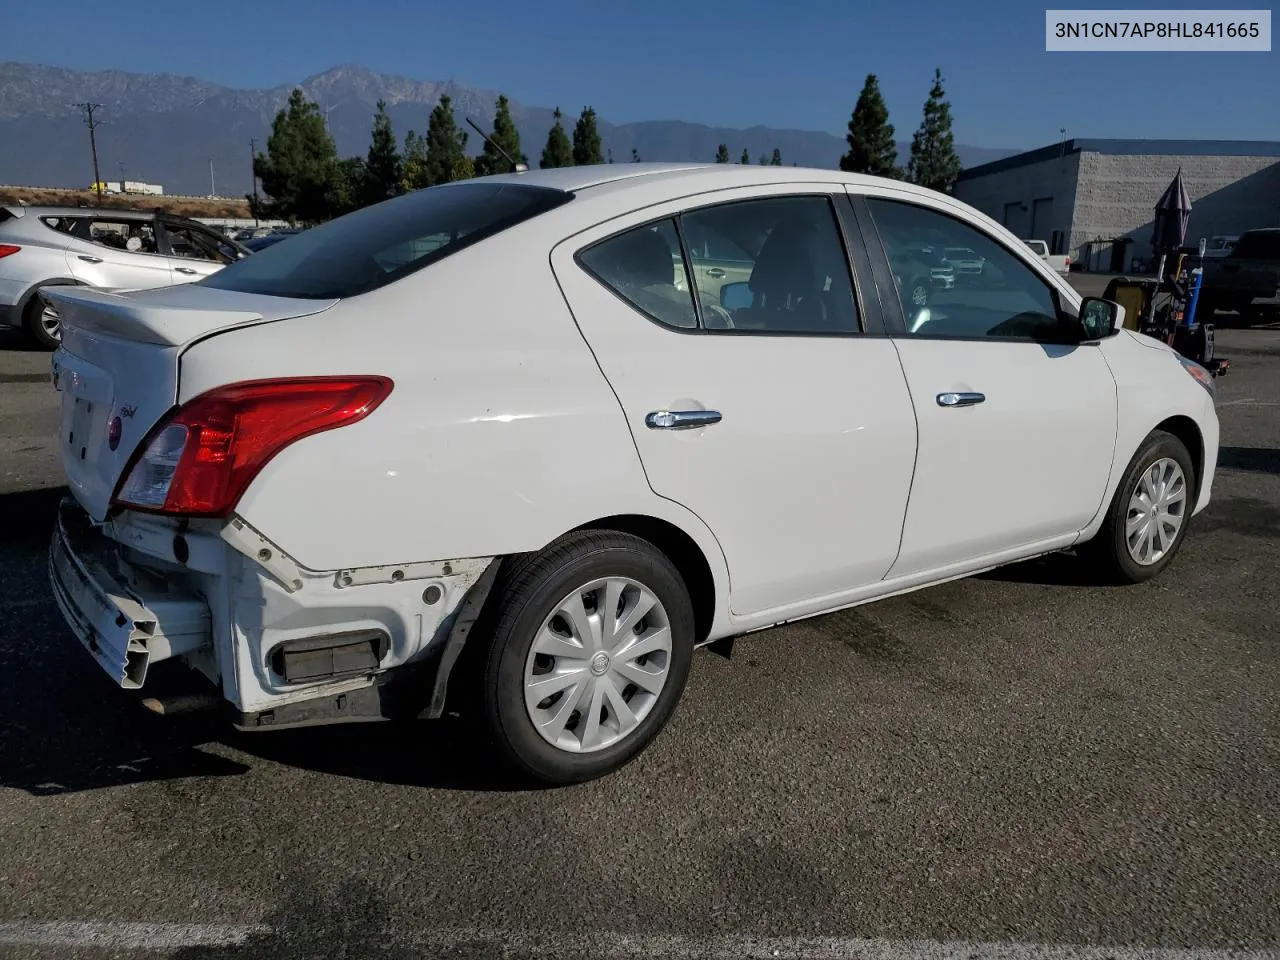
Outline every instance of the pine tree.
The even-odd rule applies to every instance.
[[[633,147],[631,151],[632,159],[632,163],[638,163],[641,159],[636,148]]]
[[[850,150],[840,160],[840,170],[885,177],[897,177],[900,172],[897,167],[897,150],[894,140],[895,129],[888,121],[888,111],[878,85],[876,74],[868,74],[848,125],[847,142]]]
[[[575,163],[571,145],[562,123],[562,114],[558,106],[554,112],[554,123],[548,135],[547,141],[542,153],[540,163],[541,168],[551,168],[571,166]]]
[[[599,164],[603,162],[602,143],[597,128],[597,118],[594,109],[588,106],[583,110],[575,127],[573,135],[572,155],[574,165],[584,165]]]
[[[611,148],[607,152],[607,163],[612,164],[614,163],[614,160]]]
[[[468,134],[457,126],[450,97],[443,94],[439,103],[431,112],[426,137],[425,184],[431,186],[465,178],[473,169],[471,161],[465,154]]]
[[[718,147],[714,162],[726,164],[730,162],[730,157],[727,145],[722,143]]]
[[[923,110],[923,121],[913,137],[907,175],[911,182],[939,192],[948,192],[961,170],[961,163],[955,152],[950,106],[945,97],[940,69],[936,69],[932,86]]]
[[[374,119],[369,150],[365,161],[359,201],[364,205],[374,204],[395,196],[401,192],[401,184],[404,176],[402,160],[398,151],[392,125],[383,100],[378,100]]]
[[[783,166],[782,156],[779,148],[774,148],[770,162],[770,165],[775,166]]]
[[[356,156],[335,161],[331,169],[329,181],[326,193],[330,217],[338,217],[365,206],[369,188],[370,175],[365,158]]]
[[[757,160],[758,165],[767,165],[768,161],[766,157],[762,153]]]
[[[429,185],[426,180],[426,139],[411,129],[406,135],[403,153],[402,168],[402,190],[406,192],[422,188]]]
[[[311,224],[320,222],[332,216],[332,188],[337,160],[336,149],[317,104],[306,99],[299,88],[291,92],[287,106],[276,114],[265,152],[254,157],[254,172],[261,182],[263,192],[268,199],[260,205],[261,215]]]
[[[510,172],[510,164],[497,149],[498,146],[511,158],[511,162],[528,165],[528,158],[522,154],[519,133],[511,116],[509,100],[505,95],[500,95],[497,99],[492,129],[480,155],[475,161],[474,167],[476,176]]]
[[[749,152],[745,147],[740,159],[739,163],[745,165],[750,164]]]

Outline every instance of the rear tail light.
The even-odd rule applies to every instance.
[[[383,376],[297,378],[250,381],[219,387],[195,398],[162,419],[139,446],[122,475],[112,500],[114,504],[146,511],[189,516],[219,517],[228,515],[259,471],[281,450],[306,436],[358,422],[374,410],[390,393],[394,383]]]
[[[0,259],[19,252],[22,248],[19,246],[8,244],[0,244]]]

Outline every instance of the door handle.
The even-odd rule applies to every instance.
[[[720,412],[712,410],[664,411],[650,412],[645,419],[646,426],[652,429],[688,429],[718,423],[723,418]]]
[[[977,392],[948,392],[938,394],[936,398],[938,405],[946,408],[976,405],[985,401],[985,395]]]
[[[708,269],[707,274],[710,278],[714,278],[716,279],[723,278],[726,274],[724,270],[720,268],[713,268]]]
[[[197,272],[195,269],[186,267],[179,266],[174,268],[176,272],[192,275],[196,274]]]
[[[101,258],[95,256],[80,254],[82,255],[78,255],[78,259],[88,263],[95,264],[103,262]]]

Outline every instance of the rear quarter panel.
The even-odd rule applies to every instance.
[[[261,377],[337,374],[383,374],[396,382],[391,395],[372,415],[357,424],[302,439],[274,458],[249,487],[236,512],[303,564],[321,570],[536,551],[574,526],[628,512],[669,520],[694,538],[711,564],[719,597],[728,593],[719,545],[693,514],[651,492],[618,402],[570,315],[545,256],[529,252],[550,249],[553,236],[516,227],[384,288],[341,302],[323,314],[260,325],[213,337],[192,347],[181,361],[180,399],[184,401],[221,383]]]

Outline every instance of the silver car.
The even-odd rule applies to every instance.
[[[0,325],[21,328],[41,347],[54,350],[60,340],[58,318],[37,294],[42,287],[70,284],[117,290],[136,290],[196,281],[249,254],[249,250],[200,222],[159,212],[66,207],[0,206]]]

